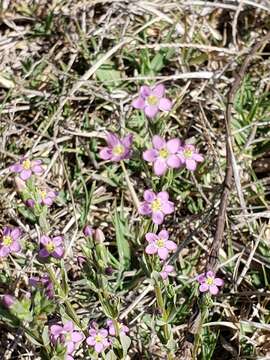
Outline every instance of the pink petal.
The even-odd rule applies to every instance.
[[[10,253],[10,249],[8,247],[4,246],[0,248],[0,257],[5,257]]]
[[[158,155],[158,154],[157,150],[153,149],[150,149],[143,152],[143,159],[148,162],[154,162],[156,159]]]
[[[167,165],[165,160],[164,159],[160,159],[158,158],[154,163],[154,171],[155,175],[160,176],[164,175],[166,173],[167,169]]]
[[[73,331],[74,327],[74,325],[72,321],[68,321],[64,324],[63,328],[66,332],[70,332]]]
[[[169,197],[169,195],[167,191],[162,191],[157,194],[157,198],[163,201],[168,201]]]
[[[138,210],[141,215],[148,215],[152,213],[152,212],[151,208],[147,202],[145,202],[141,204]]]
[[[165,92],[165,88],[163,84],[158,84],[160,85],[157,85],[153,88],[152,93],[155,96],[159,98],[163,98],[161,97],[163,96]]]
[[[101,149],[99,153],[99,157],[104,160],[108,160],[111,159],[112,155],[112,151],[111,148],[107,147],[106,147],[102,149]]]
[[[188,170],[193,171],[195,170],[197,165],[195,161],[192,159],[186,159],[186,166]]]
[[[73,342],[77,343],[83,340],[84,337],[83,334],[77,331],[73,331],[71,335],[71,338]]]
[[[161,100],[160,98],[159,105],[159,110],[163,111],[167,111],[166,112],[171,110],[172,106],[172,102],[167,98],[162,98]]]
[[[52,325],[50,329],[50,333],[56,338],[58,338],[61,334],[63,331],[63,327],[59,325]]]
[[[152,233],[147,233],[145,236],[146,240],[150,243],[156,242],[158,240],[158,236],[156,234]]]
[[[192,155],[192,159],[193,159],[197,162],[201,162],[205,159],[204,158],[201,154],[197,153],[195,153]]]
[[[163,138],[158,135],[154,135],[152,140],[153,146],[155,149],[160,150],[166,146],[166,142]]]
[[[14,241],[11,245],[10,248],[12,252],[19,252],[21,250],[21,246],[18,241]]]
[[[177,249],[177,245],[172,241],[168,240],[165,245],[168,250],[175,251]]]
[[[58,237],[53,237],[52,240],[54,244],[54,245],[58,246],[62,244],[63,240],[64,239],[60,236],[56,236]]]
[[[208,291],[209,287],[207,284],[204,283],[200,285],[199,289],[201,292],[205,292]]]
[[[40,243],[44,245],[48,244],[51,240],[48,236],[44,235],[42,235],[40,239]]]
[[[44,248],[39,251],[39,256],[42,257],[48,257],[50,255],[48,251]]]
[[[172,139],[167,142],[166,146],[168,150],[171,154],[175,154],[179,149],[180,145],[180,140],[176,138],[174,139]]]
[[[168,202],[162,204],[162,209],[163,213],[167,215],[168,214],[170,214],[174,212],[174,204],[172,202],[168,201]]]
[[[196,279],[197,281],[202,284],[203,283],[206,281],[206,277],[204,273],[199,275],[196,277]]]
[[[66,343],[67,353],[70,354],[75,350],[75,346],[73,342],[71,341],[69,341]]]
[[[170,265],[166,265],[164,268],[164,270],[168,273],[170,273],[174,271],[174,266]]]
[[[214,278],[215,276],[214,272],[212,271],[207,271],[206,276],[207,277]]]
[[[181,164],[185,164],[186,160],[183,154],[182,149],[181,151],[177,153],[177,155],[180,160]]]
[[[51,206],[53,204],[53,200],[49,197],[46,198],[42,200],[42,201],[44,205]]]
[[[101,329],[99,332],[103,337],[107,337],[108,335],[108,331],[105,329]]]
[[[148,97],[151,93],[151,90],[149,86],[145,85],[143,85],[142,87],[141,85],[140,91],[140,95],[144,98]]]
[[[104,345],[101,343],[96,343],[94,349],[95,347],[95,351],[98,353],[102,352],[104,348]]]
[[[113,147],[118,144],[119,144],[120,141],[119,140],[118,136],[110,132],[108,133],[107,134],[106,139],[109,146],[109,147]]]
[[[20,237],[21,233],[20,229],[18,228],[14,228],[11,232],[11,234],[10,234],[14,241],[15,240],[16,240]]]
[[[150,118],[151,118],[155,117],[158,111],[158,106],[154,105],[146,105],[146,106],[144,110],[144,111],[147,117],[148,116]]]
[[[20,177],[22,180],[26,180],[31,176],[32,172],[31,170],[22,170],[20,173]]]
[[[145,250],[146,253],[150,255],[155,254],[157,251],[157,249],[155,245],[154,244],[151,244],[147,245],[147,246]]]
[[[155,211],[157,212],[153,212],[152,215],[152,219],[154,223],[159,225],[163,223],[164,217],[164,213],[163,215],[162,211]]]
[[[209,287],[209,291],[212,295],[216,295],[218,292],[219,291],[217,286],[215,285],[210,285]]]
[[[168,231],[166,230],[161,230],[158,235],[157,237],[156,235],[157,239],[160,238],[164,240],[168,240],[169,236]]]
[[[95,345],[95,338],[91,336],[89,337],[87,337],[86,342],[88,345],[93,346]]]
[[[61,247],[56,248],[52,253],[52,256],[56,258],[60,258],[62,257],[64,253],[64,249]]]
[[[22,165],[18,163],[18,164],[11,165],[9,168],[11,172],[20,173],[23,169]]]
[[[44,169],[41,167],[43,166],[37,165],[33,166],[31,169],[35,174],[39,174],[43,173]]]
[[[97,330],[92,328],[90,328],[89,331],[89,335],[91,335],[93,337],[97,335]],[[95,322],[95,326],[94,324],[92,325],[96,327],[97,325]]]
[[[133,141],[133,135],[131,134],[126,135],[122,140],[122,143],[125,148],[126,149],[130,148],[131,145]]]
[[[160,274],[163,280],[166,280],[168,277],[168,275],[166,271],[162,271],[161,273],[160,271]]]
[[[158,250],[158,254],[161,259],[164,260],[168,257],[168,249],[164,248],[159,248]]]
[[[219,278],[215,278],[214,280],[214,284],[218,286],[223,286],[224,285],[224,281],[223,280]]]
[[[179,168],[181,165],[181,161],[177,155],[170,155],[167,160],[167,165],[172,168]]]
[[[135,99],[132,102],[132,106],[136,109],[144,109],[145,105],[145,101],[143,97],[139,97]]]
[[[145,190],[147,191],[144,191],[144,200],[150,203],[152,202],[156,199],[156,195],[153,191],[149,190]]]

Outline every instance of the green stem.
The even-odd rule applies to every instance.
[[[140,204],[140,203],[138,199],[137,195],[131,182],[129,178],[129,176],[124,163],[125,162],[121,161],[120,162],[125,178],[126,182],[132,198],[135,206],[138,211]]]

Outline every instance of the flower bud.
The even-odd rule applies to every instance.
[[[16,188],[18,192],[22,192],[26,189],[26,185],[25,181],[24,181],[19,177],[15,177],[15,180]]]
[[[98,228],[95,231],[94,236],[94,240],[98,243],[103,243],[105,240],[105,236],[102,230]]]
[[[25,205],[30,208],[33,208],[35,205],[35,201],[33,199],[29,199],[25,201]]]
[[[4,295],[2,299],[2,303],[5,308],[10,309],[14,303],[15,303],[16,299],[14,296],[6,294],[7,295]]]
[[[83,232],[84,236],[89,237],[93,235],[93,230],[91,226],[87,225],[85,225],[83,229]]]

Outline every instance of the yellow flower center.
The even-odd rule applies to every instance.
[[[206,280],[206,284],[209,285],[213,285],[214,283],[214,278],[208,277]]]
[[[124,146],[120,144],[119,144],[115,146],[114,146],[112,151],[114,155],[119,156],[123,155],[125,150]]]
[[[192,157],[193,153],[194,152],[190,149],[186,149],[185,151],[184,149],[184,154],[185,158],[188,158]]]
[[[99,334],[98,333],[95,337],[96,344],[97,343],[99,343],[103,341],[103,336]]]
[[[161,203],[160,199],[156,199],[151,203],[151,207],[153,211],[157,211],[161,210]]]
[[[147,97],[147,101],[149,105],[153,106],[158,104],[158,98],[156,96],[152,95],[151,95]]]
[[[164,240],[162,239],[158,239],[156,243],[157,247],[162,248],[164,247]]]
[[[45,199],[47,194],[45,190],[41,190],[40,189],[39,194],[43,201]]]
[[[24,160],[22,164],[22,165],[25,170],[29,170],[31,167],[31,162],[28,158],[27,160]]]
[[[4,236],[3,239],[3,245],[6,246],[10,246],[13,242],[13,240],[11,236]]]
[[[167,149],[165,148],[161,148],[163,149],[159,150],[159,156],[165,159],[168,157],[169,153]]]
[[[55,245],[52,241],[48,243],[48,245],[47,243],[45,247],[48,252],[50,253],[54,251],[55,249]]]

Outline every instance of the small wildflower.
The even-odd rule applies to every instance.
[[[63,326],[59,325],[52,325],[50,328],[51,341],[53,345],[60,343],[66,346],[67,351],[67,355],[72,355],[74,351],[75,351],[78,344],[84,339],[84,335],[79,331],[74,330],[74,325],[72,321],[67,321]],[[70,360],[73,357],[69,357]]]
[[[29,280],[29,284],[33,286],[34,287],[40,287],[44,288],[44,290],[45,294],[48,299],[53,299],[54,295],[54,292],[53,285],[48,275],[44,275],[40,277],[31,277]]]
[[[196,279],[199,283],[200,284],[199,288],[200,292],[205,292],[209,291],[211,295],[216,295],[219,291],[218,287],[219,287],[223,286],[224,282],[221,278],[216,278],[214,273],[211,271],[206,272],[208,273],[203,273],[197,276]]]
[[[0,258],[5,257],[11,253],[16,253],[20,251],[21,250],[21,246],[19,242],[19,239],[21,235],[21,232],[19,228],[4,227],[2,235],[0,241]]]
[[[173,275],[174,271],[175,271],[174,266],[170,265],[165,265],[163,269],[160,273],[161,276],[163,280],[166,280],[167,279],[169,275]]]
[[[150,118],[154,118],[159,111],[166,111],[164,112],[170,111],[172,107],[172,103],[168,98],[164,97],[165,89],[164,84],[160,84],[151,88],[145,85],[140,88],[139,97],[132,101],[132,106],[136,109],[140,109],[144,111],[145,115]]]
[[[38,192],[39,203],[43,205],[50,206],[52,205],[54,200],[57,196],[57,192],[56,192],[52,190],[43,188],[44,189],[39,189]]]
[[[86,341],[88,345],[94,347],[95,351],[98,353],[99,353],[103,352],[106,348],[110,346],[110,342],[108,339],[108,331],[105,329],[98,329],[95,327],[91,327],[89,330],[89,337],[87,337]]]
[[[107,325],[109,329],[109,331],[108,329],[110,335],[112,336],[116,336],[116,332],[114,324],[112,320],[107,320]],[[122,323],[118,322],[117,321],[118,325],[119,334],[125,334],[129,332],[129,328],[125,325]]]
[[[35,201],[32,199],[28,199],[25,201],[25,205],[30,208],[33,208],[35,205]]]
[[[160,192],[157,194],[150,190],[146,190],[145,192],[144,190],[144,201],[139,208],[139,213],[143,215],[151,215],[154,223],[159,225],[163,223],[164,217],[165,215],[173,213],[174,209],[174,203],[170,201],[169,200],[169,194],[165,191]]]
[[[18,173],[20,178],[25,181],[26,180],[30,178],[32,174],[35,174],[40,175],[44,170],[42,166],[42,161],[40,160],[30,160],[24,157],[19,162],[15,164],[10,166],[10,168],[11,172]]]
[[[83,229],[83,233],[85,237],[89,237],[93,235],[93,228],[91,226],[87,225],[85,225]]]
[[[100,150],[99,155],[103,160],[109,160],[117,162],[121,160],[128,159],[130,155],[131,151],[131,147],[133,138],[132,134],[129,134],[122,139],[120,139],[117,135],[112,133],[108,133],[106,141],[108,146]]]
[[[55,237],[51,238],[48,236],[44,235],[40,237],[40,242],[42,246],[42,247],[39,252],[39,256],[45,258],[51,256],[55,258],[62,258],[64,253],[63,240],[64,239],[60,236]]]
[[[172,241],[169,240],[169,235],[167,231],[165,230],[161,230],[158,234],[150,233],[146,233],[145,237],[149,244],[147,246],[145,250],[147,254],[151,255],[157,253],[160,258],[160,259],[164,260],[167,258],[170,251],[174,251],[177,249],[177,245]]]
[[[16,301],[16,298],[14,296],[7,294],[5,294],[2,299],[2,303],[3,305],[6,309],[10,309]]]
[[[199,153],[198,152],[196,148],[192,145],[188,144],[185,145],[180,147],[178,152],[177,155],[179,158],[182,164],[184,164],[188,170],[193,171],[195,171],[197,166],[198,161],[199,162],[201,162],[204,160],[203,156]]]
[[[176,154],[180,147],[180,139],[172,139],[167,142],[159,136],[155,135],[152,140],[153,148],[145,151],[143,154],[143,159],[149,162],[153,163],[154,173],[158,176],[164,175],[168,168],[180,168],[181,162],[179,158]]]

